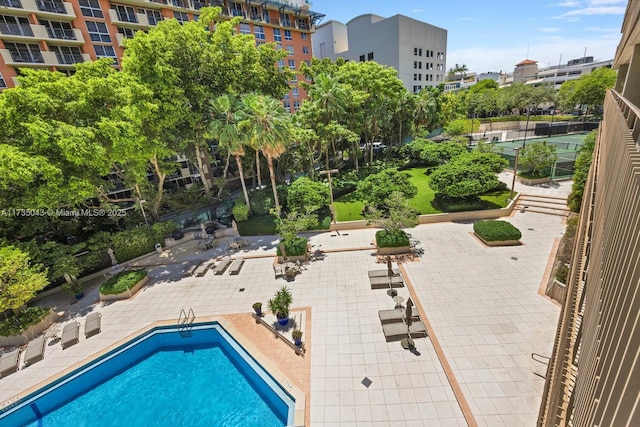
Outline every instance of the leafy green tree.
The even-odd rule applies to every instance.
[[[293,211],[302,212],[309,214],[317,211],[328,204],[330,198],[328,186],[320,182],[314,181],[307,177],[300,177],[292,183],[288,189],[288,195],[287,200],[289,209]]]
[[[22,307],[36,295],[36,293],[48,285],[46,274],[39,265],[33,265],[30,261],[29,255],[21,250],[13,246],[0,247],[0,312],[5,312],[9,310],[17,311]]]
[[[497,155],[488,153],[469,153],[458,157],[452,161],[441,166],[430,175],[430,187],[438,193],[446,197],[453,198],[462,198],[476,196],[492,190],[500,186],[500,182],[496,174],[506,167],[508,162]]]
[[[555,146],[547,144],[547,141],[536,141],[538,142],[531,143],[521,150],[519,156],[519,164],[524,167],[526,176],[537,177],[545,176],[544,171],[554,165],[558,157]]]
[[[249,211],[250,213],[249,207],[241,200],[239,199],[235,201],[232,211],[235,220],[239,222],[246,221],[249,217]]]
[[[357,184],[357,194],[359,198],[366,201],[368,205],[379,206],[383,206],[391,193],[395,192],[399,192],[409,199],[413,198],[417,193],[417,188],[411,182],[407,173],[397,171],[396,169],[386,169],[382,171],[368,176]]]
[[[420,154],[420,157],[427,166],[435,166],[444,164],[461,155],[462,155],[468,152],[464,145],[454,142],[447,142],[437,143],[429,141],[423,148]]]
[[[593,131],[585,137],[584,142],[575,161],[573,180],[572,191],[568,198],[568,207],[574,212],[579,212],[581,207],[586,182],[592,161],[593,153],[597,136],[597,131]]]
[[[441,89],[432,87],[427,87],[419,92],[415,101],[415,108],[413,116],[414,120],[414,134],[418,135],[423,132],[433,130],[437,120],[437,114],[439,106],[439,98],[442,93]]]
[[[573,95],[574,105],[584,105],[589,113],[594,113],[597,109],[603,105],[606,91],[615,85],[617,78],[617,74],[615,70],[603,67],[596,70],[586,75],[580,77],[577,81]]]
[[[411,228],[417,226],[419,223],[417,216],[417,211],[409,205],[409,200],[402,192],[393,191],[385,201],[385,209],[383,210],[375,206],[369,205],[366,210],[365,217],[367,224],[374,224],[384,230],[389,234],[393,234],[405,228]]]
[[[463,119],[461,118],[449,122],[444,128],[446,134],[452,137],[458,136],[478,131],[480,126],[480,121],[478,120]]]

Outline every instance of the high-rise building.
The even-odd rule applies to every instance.
[[[274,42],[281,48],[288,50],[291,54],[278,65],[296,70],[302,61],[311,61],[311,32],[324,15],[311,11],[308,0],[123,0],[0,0],[0,89],[15,86],[15,77],[21,67],[46,69],[71,72],[75,64],[103,57],[113,58],[117,66],[123,55],[122,40],[134,36],[136,31],[148,29],[164,19],[175,18],[182,22],[198,18],[200,8],[207,6],[221,6],[223,19],[237,16],[243,19],[237,29],[244,34],[254,34],[257,43]],[[304,88],[298,87],[297,79],[291,83],[291,90],[282,102],[291,110],[296,109],[305,95]]]
[[[395,68],[398,72],[398,76],[409,91],[416,92],[427,86],[436,86],[445,81],[446,67],[447,30],[401,15],[385,18],[370,13],[356,17],[345,24],[332,20],[318,26],[313,36],[313,53],[315,57],[335,59],[339,57],[354,61],[373,61]]]
[[[603,122],[600,128],[585,189],[570,267],[565,299],[559,322],[552,356],[547,370],[546,381],[538,422],[539,427],[564,426],[589,427],[640,426],[640,133],[640,0],[629,0],[622,28],[622,36],[612,66],[619,71],[616,86],[606,94]]]

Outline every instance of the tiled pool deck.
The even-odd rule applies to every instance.
[[[323,233],[310,236],[311,243],[327,252],[326,260],[309,263],[306,270],[290,283],[295,307],[307,309],[307,355],[301,358],[249,315],[253,302],[266,302],[285,281],[274,277],[272,266],[277,237],[250,238],[251,245],[240,252],[246,261],[239,275],[215,275],[210,271],[203,277],[183,277],[185,260],[210,259],[225,252],[221,247],[204,252],[191,241],[140,262],[147,266],[152,280],[131,300],[106,303],[97,303],[97,284],[90,286],[84,298],[71,306],[66,295],[51,296],[41,303],[67,313],[61,323],[79,319],[84,326],[84,316],[93,311],[102,312],[102,332],[62,351],[59,342],[46,347],[45,359],[0,380],[0,404],[157,321],[177,319],[181,309],[193,309],[197,317],[221,316],[264,357],[279,368],[306,396],[306,425],[317,426],[534,426],[543,388],[546,366],[532,360],[531,353],[550,355],[560,306],[537,294],[555,243],[562,235],[565,226],[559,217],[529,212],[515,213],[508,219],[522,231],[523,246],[486,248],[471,235],[471,223],[443,223],[416,227],[410,231],[425,253],[415,262],[403,263],[403,272],[410,286],[399,289],[399,295],[416,300],[421,315],[427,319],[436,338],[415,338],[417,352],[404,351],[399,342],[385,342],[377,311],[396,305],[384,290],[371,290],[366,271],[381,268],[370,249],[375,230],[353,230],[339,234]],[[527,194],[568,195],[569,182],[550,188],[522,187]],[[361,383],[366,376],[372,381],[368,387]],[[463,415],[460,402],[469,410]],[[500,177],[510,183],[508,173]]]

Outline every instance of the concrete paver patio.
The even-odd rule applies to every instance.
[[[307,423],[312,426],[466,426],[469,420],[483,426],[534,426],[544,380],[534,373],[544,374],[546,367],[530,359],[533,352],[549,356],[560,307],[537,293],[555,241],[565,231],[561,218],[532,212],[518,213],[507,219],[523,231],[522,246],[486,248],[471,235],[471,223],[446,223],[418,226],[410,231],[425,253],[417,261],[403,264],[410,287],[399,288],[399,295],[419,301],[473,415],[466,420],[430,338],[415,339],[417,350],[413,353],[403,349],[398,342],[385,342],[377,311],[396,306],[384,289],[371,290],[366,271],[386,267],[377,263],[371,247],[376,230],[355,230],[311,235],[310,242],[328,253],[324,261],[310,262],[289,286],[293,293],[294,307],[307,307],[310,313],[308,350],[302,364],[269,353],[270,348],[279,353],[294,350],[273,344],[273,335],[265,329],[262,338],[254,323],[246,328],[250,340],[257,340],[265,356],[280,360],[280,368],[307,392]],[[193,309],[197,317],[226,314],[237,327],[256,301],[266,302],[285,281],[274,277],[272,266],[277,236],[250,238],[251,245],[238,252],[246,258],[239,275],[214,275],[210,270],[204,277],[183,277],[184,261],[219,256],[227,247],[203,251],[191,241],[144,260],[152,280],[131,300],[97,304],[97,284],[88,287],[85,298],[72,306],[64,294],[48,298],[41,303],[69,312],[63,323],[77,318],[84,325],[84,316],[93,311],[102,312],[102,332],[63,351],[58,343],[46,347],[45,359],[0,380],[0,403],[5,401],[158,320],[177,319],[181,309]],[[567,184],[548,188],[524,187],[527,192],[566,196]],[[365,377],[372,381],[368,387],[362,383]],[[293,367],[287,373],[287,362]],[[254,322],[247,314],[246,322]]]

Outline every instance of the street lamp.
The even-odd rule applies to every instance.
[[[335,217],[336,217],[334,202],[334,199],[332,191],[331,176],[332,173],[335,174],[339,172],[337,169],[326,169],[328,170],[320,171],[319,170],[318,175],[327,175],[330,193],[331,208],[332,222],[335,223],[336,221]]]
[[[522,148],[524,148],[526,143],[526,139],[528,130],[528,127],[530,115],[530,107],[528,104],[527,109],[527,118],[526,122],[525,131]]]
[[[149,228],[149,224],[147,218],[143,205],[146,201],[147,200],[138,199],[139,205],[141,209],[142,214],[147,228]]]
[[[518,164],[519,155],[520,147],[514,149],[515,153],[515,158],[514,163],[513,174],[511,190],[510,199],[513,200],[514,196],[514,188],[516,179]]]

